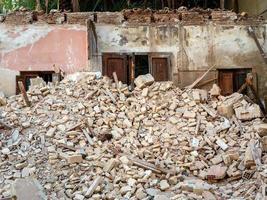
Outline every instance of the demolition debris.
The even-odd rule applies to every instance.
[[[0,101],[3,105],[0,110],[0,172],[0,198],[10,198],[15,196],[19,199],[25,197],[25,192],[32,193],[34,197],[41,199],[73,199],[77,200],[88,199],[205,199],[262,199],[266,196],[267,172],[267,125],[261,119],[262,115],[259,106],[248,102],[243,95],[235,93],[227,97],[220,96],[220,89],[215,84],[209,94],[205,90],[191,89],[182,90],[176,87],[170,82],[155,82],[151,75],[140,76],[135,81],[137,87],[133,91],[129,91],[127,86],[118,81],[114,82],[106,77],[98,79],[91,73],[77,73],[55,85],[39,85],[37,80],[32,82],[32,86],[26,95],[30,104],[25,105],[25,94],[11,97]]]

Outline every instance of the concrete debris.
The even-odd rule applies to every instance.
[[[219,114],[220,114],[226,117],[231,118],[234,114],[234,107],[233,109],[234,104],[238,102],[243,99],[243,95],[238,93],[233,93],[232,95],[225,97],[220,105],[219,104],[217,111],[218,109]]]
[[[143,88],[151,85],[152,83],[153,85],[154,80],[153,76],[151,74],[147,74],[145,75],[141,75],[137,77],[134,81],[135,84],[138,88],[143,89]]]
[[[213,85],[210,91],[209,90],[210,95],[215,97],[220,96],[221,91],[220,87],[216,84],[213,84]]]
[[[267,124],[265,123],[260,123],[262,124],[258,124],[254,126],[255,129],[259,135],[260,136],[262,137],[267,136]]]
[[[46,200],[47,198],[41,185],[39,181],[33,178],[26,178],[24,179],[16,179],[12,185],[11,187],[11,191],[12,197],[17,197],[14,199],[23,200],[30,200],[28,199],[35,200]]]
[[[260,109],[259,105],[255,104],[253,104],[251,105],[244,100],[238,105],[236,105],[234,109],[236,117],[240,120],[250,120],[255,118],[259,118],[262,117],[261,109]]]
[[[254,199],[262,194],[262,185],[267,183],[266,125],[258,118],[250,117],[245,120],[240,120],[235,117],[236,109],[245,106],[256,106],[243,101],[243,95],[236,93],[227,97],[208,94],[202,100],[202,90],[190,89],[183,91],[176,87],[170,82],[154,82],[154,78],[150,74],[138,77],[135,81],[137,87],[131,92],[126,85],[117,84],[107,77],[96,78],[96,74],[78,73],[54,85],[34,84],[27,93],[31,106],[26,106],[22,95],[13,96],[6,99],[7,105],[0,107],[0,198],[10,198],[14,194],[25,199],[35,199],[35,195],[41,191],[42,197],[49,199],[195,199]],[[34,184],[28,184],[29,180],[22,177],[35,177],[43,188],[42,190]],[[11,189],[15,187],[16,193],[12,193]],[[224,115],[233,116],[227,119]],[[44,96],[45,90],[50,92]],[[29,194],[34,196],[23,198]]]
[[[7,101],[6,100],[5,94],[4,93],[0,91],[0,106],[2,106],[6,105]]]

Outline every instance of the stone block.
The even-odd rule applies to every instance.
[[[154,83],[154,79],[152,75],[151,74],[147,74],[145,75],[141,75],[137,77],[134,81],[135,85],[139,88],[142,89],[148,86],[149,86]]]
[[[208,170],[206,176],[207,174],[207,179],[215,180],[219,179],[223,179],[226,175],[227,167],[222,167],[219,165],[213,165],[215,166],[211,166]]]
[[[194,112],[193,112],[186,110],[183,115],[183,117],[188,119],[191,118],[195,118],[196,117],[196,113]]]
[[[259,135],[260,136],[262,137],[267,136],[267,123],[265,124],[266,123],[261,123],[263,124],[255,125],[254,127],[257,132]]]
[[[16,199],[19,200],[30,200],[28,199],[35,200],[46,200],[47,198],[41,185],[36,179],[32,178],[26,178],[24,179],[16,179],[13,184],[12,183],[11,190],[12,196],[16,196]]]
[[[69,164],[80,163],[83,161],[82,155],[78,154],[74,154],[72,155],[68,155],[67,157],[67,161]]]
[[[255,118],[259,118],[262,117],[261,109],[260,109],[259,105],[255,104],[251,104],[253,105],[242,106],[234,109],[236,116],[239,120],[251,120]]]
[[[249,168],[256,165],[252,155],[251,148],[248,146],[245,153],[244,162],[244,166],[247,168]]]
[[[215,97],[220,95],[221,90],[219,86],[217,84],[213,84],[213,85],[209,92],[211,96],[215,96]]]
[[[231,95],[226,97],[224,101],[219,105],[217,109],[218,113],[222,115],[223,116],[230,118],[231,118],[234,113],[233,105],[237,102],[241,100],[243,97],[243,95],[238,93],[234,93]]]

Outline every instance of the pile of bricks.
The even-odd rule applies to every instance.
[[[140,76],[135,80],[136,88],[130,92],[127,86],[118,81],[114,82],[106,76],[98,79],[91,73],[78,73],[66,78],[58,84],[47,86],[49,93],[45,95],[40,92],[44,85],[32,87],[28,93],[31,107],[26,107],[22,95],[7,98],[7,105],[0,108],[1,119],[0,132],[0,169],[1,173],[0,182],[0,198],[6,198],[16,195],[19,199],[21,192],[10,188],[19,188],[18,183],[25,185],[25,191],[38,191],[35,186],[31,184],[31,188],[27,188],[27,180],[31,183],[36,181],[28,178],[36,178],[42,187],[42,194],[52,199],[175,199],[264,199],[267,180],[267,157],[266,148],[267,126],[255,112],[242,114],[238,109],[257,106],[245,101],[242,95],[237,94],[227,97],[221,96],[219,87],[214,85],[210,93],[201,89],[182,90],[174,86],[172,82],[155,82],[151,74]],[[16,181],[21,178],[25,181]]]

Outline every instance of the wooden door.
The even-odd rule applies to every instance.
[[[221,89],[222,96],[223,95],[229,95],[233,93],[234,92],[233,87],[233,72],[230,71],[226,72],[221,71],[219,74],[219,86]]]
[[[169,62],[167,57],[152,57],[152,69],[151,69],[153,77],[154,77],[155,81],[168,81],[169,79]]]
[[[127,84],[129,83],[128,71],[127,62],[127,56],[125,55],[116,54],[110,53],[106,53],[108,54],[103,54],[103,65],[102,69],[103,75],[113,78],[113,72],[116,72],[119,82],[120,81]]]

